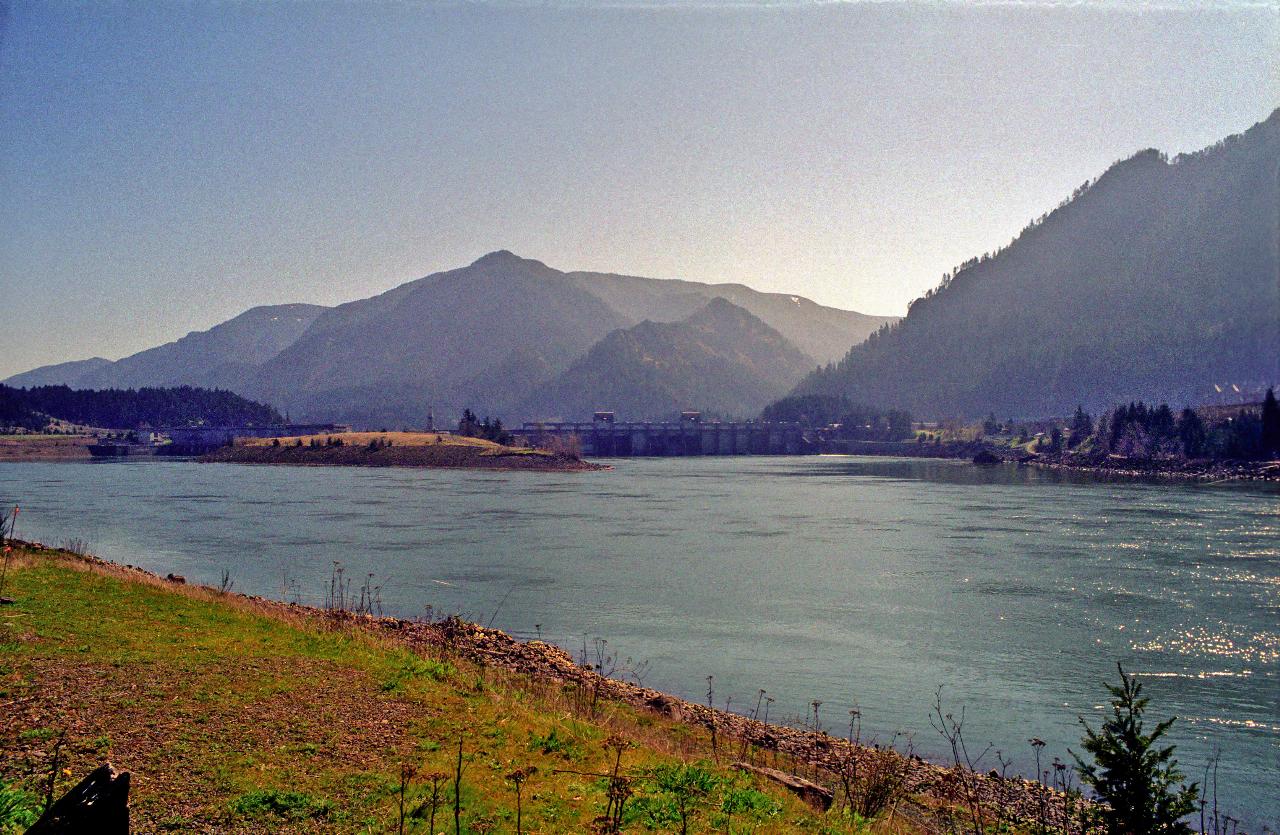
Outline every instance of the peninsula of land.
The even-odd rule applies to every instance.
[[[464,469],[519,470],[550,472],[571,472],[605,470],[607,466],[586,461],[570,453],[504,445],[481,438],[434,432],[348,432],[336,434],[269,438],[246,438],[206,454],[199,460],[209,462],[304,466],[422,467]]]

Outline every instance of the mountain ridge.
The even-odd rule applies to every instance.
[[[298,417],[340,420],[368,425],[414,425],[428,413],[451,414],[465,407],[518,419],[518,409],[542,383],[549,383],[611,332],[648,321],[672,323],[685,319],[720,297],[750,312],[796,345],[810,368],[843,352],[891,317],[876,317],[822,306],[800,296],[760,292],[739,284],[716,284],[582,271],[565,272],[506,250],[494,250],[466,266],[407,281],[378,294],[331,307],[305,305],[252,308],[230,320],[114,362],[99,360],[57,364],[10,377],[10,385],[29,381],[95,388],[185,384],[224,388],[268,402]],[[255,341],[250,326],[282,313],[298,326],[270,328]]]
[[[1170,158],[1150,148],[1119,161],[1025,230],[1005,250],[964,263],[940,286],[911,304],[907,317],[856,346],[838,363],[815,372],[794,389],[797,394],[841,394],[856,402],[903,408],[928,417],[975,417],[988,413],[1034,417],[1067,414],[1079,403],[1094,411],[1130,399],[1192,403],[1207,399],[1221,383],[1259,384],[1280,378],[1276,357],[1280,354],[1280,113],[1279,109],[1266,120],[1201,151]]]

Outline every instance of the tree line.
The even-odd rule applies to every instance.
[[[458,432],[459,436],[480,438],[504,445],[509,445],[513,439],[512,435],[505,430],[500,419],[490,419],[487,415],[482,421],[469,409],[465,409],[463,414],[458,423]]]
[[[1091,432],[1079,433],[1092,422],[1080,408],[1071,424],[1068,448],[1079,446],[1085,439],[1091,439],[1093,450],[1135,458],[1207,458],[1219,460],[1262,460],[1280,457],[1280,409],[1273,389],[1268,389],[1261,407],[1242,407],[1237,410],[1203,414],[1189,407],[1176,414],[1166,403],[1151,407],[1141,402],[1118,406],[1103,415]]]
[[[35,387],[28,389],[0,385],[0,425],[37,431],[46,428],[51,419],[100,428],[131,430],[171,426],[194,426],[199,425],[232,426],[282,424],[285,420],[274,407],[247,399],[228,391],[187,386],[163,388],[76,390],[64,385]]]
[[[761,419],[768,422],[794,422],[810,428],[832,427],[833,436],[853,440],[896,441],[908,439],[913,436],[912,415],[907,411],[896,409],[881,409],[855,404],[845,396],[806,394],[789,396],[771,404],[762,411]]]

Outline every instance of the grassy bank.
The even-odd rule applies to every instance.
[[[428,832],[433,782],[437,791],[436,832],[454,832],[453,787],[461,738],[463,771],[459,797],[461,832],[516,832],[517,796],[512,775],[524,769],[519,820],[524,832],[586,832],[607,809],[608,775],[621,752],[620,774],[631,775],[623,818],[625,831],[680,831],[682,809],[690,832],[915,832],[928,804],[904,800],[895,816],[883,814],[870,826],[835,808],[822,814],[772,781],[730,769],[723,738],[716,763],[706,731],[609,699],[586,707],[581,690],[474,662],[464,655],[399,641],[350,617],[334,617],[205,588],[167,582],[141,572],[56,551],[17,551],[4,592],[16,601],[0,610],[0,781],[30,809],[38,806],[50,783],[58,795],[104,760],[132,773],[134,831],[398,832],[404,774],[405,832]]]
[[[352,432],[342,434],[272,438],[238,439],[235,445],[219,449],[203,457],[203,461],[218,462],[310,466],[395,466],[550,471],[577,471],[605,469],[601,466],[567,455],[529,448],[504,446],[484,439],[437,433],[381,432]]]
[[[87,435],[49,435],[29,434],[0,435],[0,463],[20,461],[66,461],[89,460],[91,456],[87,447],[97,439]]]

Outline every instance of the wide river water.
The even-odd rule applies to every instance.
[[[240,591],[322,603],[336,561],[356,588],[372,573],[387,614],[460,613],[530,638],[538,634],[575,652],[599,636],[611,651],[647,662],[644,684],[702,701],[712,674],[717,704],[750,710],[762,688],[771,696],[770,717],[800,723],[820,699],[819,722],[842,734],[853,706],[862,711],[864,734],[887,742],[899,729],[911,734],[917,752],[938,756],[943,748],[927,717],[938,686],[948,709],[966,708],[965,737],[979,749],[990,741],[1027,774],[1035,772],[1030,737],[1046,740],[1045,762],[1079,747],[1078,716],[1099,717],[1118,661],[1143,676],[1155,716],[1178,715],[1173,735],[1184,770],[1198,780],[1211,753],[1219,749],[1218,802],[1255,832],[1280,821],[1280,492],[1270,487],[1163,485],[1101,480],[1011,467],[983,469],[962,462],[827,457],[618,459],[612,472],[557,474],[400,469],[284,468],[154,461],[0,464],[0,500],[22,503],[17,536],[56,544],[77,537],[101,557],[216,585],[225,568]]]

